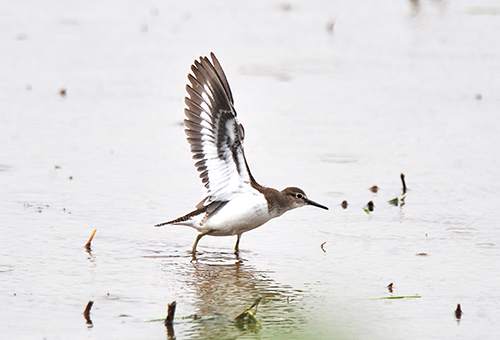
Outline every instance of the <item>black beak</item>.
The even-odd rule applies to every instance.
[[[326,210],[329,210],[329,208],[313,201],[308,199],[305,199],[305,202],[309,205],[315,206]]]

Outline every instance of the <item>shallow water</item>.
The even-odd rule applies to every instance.
[[[0,255],[0,334],[7,338],[134,338],[163,339],[169,336],[162,322],[145,322],[165,316],[168,303],[177,301],[176,316],[199,316],[203,319],[176,319],[174,327],[176,339],[405,339],[496,338],[498,333],[500,236],[498,232],[500,67],[499,11],[495,2],[443,1],[382,1],[355,6],[349,3],[312,2],[235,4],[226,2],[159,4],[97,2],[83,6],[56,1],[40,3],[2,3],[0,83],[0,209],[3,246]],[[242,236],[239,259],[232,254],[235,237],[204,237],[196,261],[188,254],[197,233],[187,227],[153,228],[154,224],[188,213],[200,199],[200,187],[181,125],[186,76],[193,58],[214,51],[225,69],[246,134],[245,151],[254,176],[262,184],[280,189],[291,185],[303,188],[310,198],[331,208],[327,211],[305,206]],[[261,296],[257,314],[263,328],[237,327],[233,319]],[[391,206],[388,201],[402,194],[400,174],[405,173],[408,191],[404,206]],[[88,301],[93,301],[90,328],[82,314]],[[94,228],[97,232],[90,253],[83,246]],[[417,295],[421,298],[375,299],[380,297]],[[454,312],[460,302],[464,314],[458,321]],[[368,215],[363,209],[373,200],[375,209]],[[368,189],[375,184],[381,189],[375,194]],[[350,204],[346,210],[339,206],[344,199]],[[386,287],[393,282],[393,294]]]

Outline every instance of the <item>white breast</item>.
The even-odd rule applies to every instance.
[[[226,236],[240,234],[260,226],[269,220],[271,217],[268,212],[267,202],[264,196],[260,193],[251,193],[249,192],[233,197],[227,204],[200,227],[201,226],[193,226],[201,232],[210,230],[210,235],[217,236]]]

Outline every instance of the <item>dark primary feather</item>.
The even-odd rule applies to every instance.
[[[234,107],[232,94],[226,77],[215,55],[211,53],[212,62],[206,57],[200,57],[200,61],[195,61],[191,68],[192,72],[188,77],[190,85],[185,86],[189,97],[185,99],[187,107],[185,111],[187,119],[185,120],[186,132],[193,156],[196,161],[195,166],[200,174],[202,182],[207,190],[207,198],[200,202],[199,206],[208,206],[212,203],[228,201],[234,193],[239,193],[252,190],[253,179],[246,163],[243,150],[243,127],[238,123]],[[221,203],[213,204],[219,209]],[[212,210],[208,209],[207,214]]]

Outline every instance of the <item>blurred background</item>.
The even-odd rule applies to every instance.
[[[0,255],[0,331],[6,338],[62,338],[292,339],[495,339],[500,330],[498,322],[500,240],[498,223],[500,99],[500,6],[497,1],[438,0],[376,1],[181,1],[70,1],[0,2],[0,229],[4,240]],[[329,212],[303,207],[242,236],[240,259],[232,254],[235,238],[203,238],[198,248],[200,254],[194,262],[189,253],[197,232],[185,227],[156,228],[152,225],[189,213],[203,196],[182,127],[186,78],[194,58],[215,52],[231,85],[239,118],[246,130],[245,151],[252,172],[259,183],[279,189],[289,186],[301,186],[311,199],[330,207]],[[233,319],[261,297],[257,317],[263,327],[236,324]],[[148,322],[165,316],[168,303],[177,301],[177,316],[172,335],[160,321]],[[403,196],[400,174],[405,173],[408,191],[403,202],[387,203]],[[93,230],[98,229],[90,250],[83,248]],[[94,301],[89,320],[82,316],[88,301]],[[464,314],[456,312],[459,303]]]

